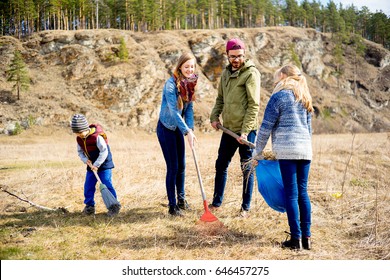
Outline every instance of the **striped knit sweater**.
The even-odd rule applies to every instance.
[[[254,153],[255,159],[262,159],[261,153],[265,147],[270,136],[272,140],[272,149],[277,159],[312,160],[311,132],[311,114],[304,107],[301,102],[296,102],[292,90],[282,90],[273,94],[270,98],[265,110],[263,120],[257,134],[256,147]]]

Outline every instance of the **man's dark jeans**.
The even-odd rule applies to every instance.
[[[227,179],[227,173],[228,167],[238,147],[239,150],[241,167],[243,173],[243,183],[242,204],[242,208],[247,211],[250,209],[250,206],[253,188],[254,178],[253,172],[250,172],[250,164],[244,169],[244,164],[249,161],[252,156],[252,149],[248,146],[240,143],[233,137],[225,133],[223,133],[221,138],[220,145],[218,152],[218,157],[215,165],[216,171],[215,180],[213,201],[212,205],[219,207],[222,203]],[[254,143],[256,136],[256,131],[254,130],[248,134],[247,140]]]

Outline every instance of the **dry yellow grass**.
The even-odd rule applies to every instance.
[[[94,217],[86,217],[79,214],[83,208],[83,188],[85,169],[77,157],[74,138],[70,133],[60,129],[49,130],[37,127],[18,136],[0,136],[0,182],[10,191],[37,204],[52,208],[68,206],[69,213],[42,211],[0,191],[0,217],[1,259],[60,259],[89,259],[110,260],[139,259],[227,260],[262,259],[277,260],[290,259],[347,260],[390,259],[390,194],[389,189],[390,153],[389,134],[327,135],[314,135],[313,140],[314,155],[310,177],[310,194],[312,202],[313,220],[312,230],[313,250],[296,252],[280,248],[280,242],[286,238],[284,231],[288,229],[286,215],[275,211],[268,207],[257,190],[254,191],[250,218],[238,218],[241,200],[241,177],[237,154],[230,165],[226,194],[222,209],[214,213],[225,226],[226,230],[211,233],[199,227],[197,223],[203,212],[202,200],[192,155],[187,151],[187,167],[186,186],[187,198],[193,209],[182,218],[173,218],[167,215],[167,202],[164,182],[165,165],[156,135],[139,132],[108,132],[116,166],[113,173],[113,181],[123,207],[119,217],[108,218],[100,194],[96,193],[97,213]],[[211,200],[213,189],[214,167],[220,136],[219,132],[197,135],[199,141],[197,150],[200,169],[207,197]]]

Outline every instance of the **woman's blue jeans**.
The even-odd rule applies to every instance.
[[[185,199],[185,191],[184,187],[185,177],[185,143],[183,135],[178,128],[174,131],[167,128],[159,121],[157,127],[157,135],[164,157],[166,164],[167,169],[166,176],[166,188],[169,204],[169,206],[173,206],[177,204],[176,195],[177,191],[177,199]]]
[[[310,237],[311,233],[310,229],[311,225],[311,205],[308,193],[308,180],[311,161],[309,160],[279,160],[279,164],[283,182],[285,193],[286,211],[292,238],[298,239],[302,237]]]
[[[89,206],[94,206],[95,204],[94,195],[96,190],[96,186],[97,180],[93,172],[89,170],[87,170],[86,177],[84,185],[84,203]],[[98,174],[100,179],[104,185],[106,185],[109,191],[113,194],[116,199],[117,195],[112,183],[112,169],[105,169],[103,170],[98,170]]]
[[[253,190],[254,177],[253,172],[250,172],[250,166],[244,167],[244,163],[248,162],[252,156],[252,149],[248,146],[240,143],[233,137],[225,133],[222,134],[218,153],[218,157],[215,166],[216,172],[215,179],[213,200],[212,205],[219,207],[222,203],[227,179],[227,171],[231,161],[237,149],[239,149],[241,168],[243,176],[242,209],[248,211],[250,208],[251,199]],[[256,137],[256,131],[252,131],[247,135],[247,140],[253,143]]]

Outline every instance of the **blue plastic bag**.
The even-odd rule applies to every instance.
[[[285,207],[284,188],[283,184],[279,165],[278,161],[274,160],[259,160],[256,169],[256,175],[258,183],[258,189],[260,193],[263,197],[266,202],[271,208],[275,210],[283,213],[286,211]]]

